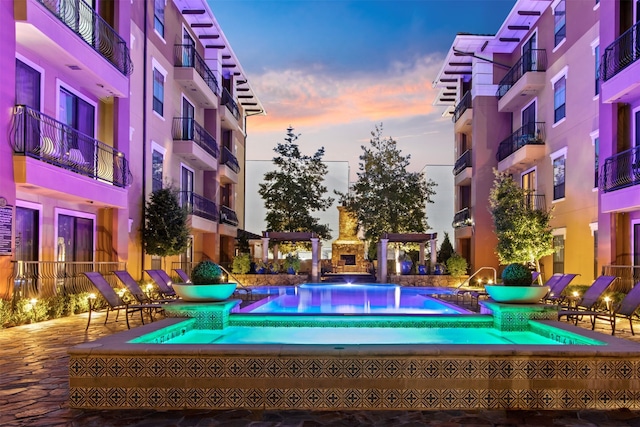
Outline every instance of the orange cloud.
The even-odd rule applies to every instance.
[[[252,86],[267,111],[267,115],[251,118],[252,133],[281,131],[290,125],[297,127],[315,128],[360,121],[382,121],[393,118],[425,115],[436,111],[431,104],[437,93],[431,83],[441,65],[442,58],[437,55],[420,58],[409,64],[393,63],[385,73],[349,75],[345,76],[316,70],[306,71],[299,70],[269,71],[252,79]]]

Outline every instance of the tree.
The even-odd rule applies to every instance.
[[[551,228],[549,224],[552,217],[552,209],[540,208],[533,203],[532,194],[517,186],[514,180],[508,174],[494,170],[495,176],[489,199],[491,212],[498,241],[496,252],[501,264],[519,263],[523,264],[531,262],[535,264],[537,271],[540,271],[539,260],[544,256],[550,255],[554,252]]]
[[[446,263],[451,256],[455,254],[455,252],[447,232],[444,232],[444,237],[442,243],[438,252],[437,253],[437,262],[442,263]]]
[[[312,212],[327,210],[332,204],[335,199],[324,196],[328,189],[323,184],[324,178],[328,171],[327,165],[322,162],[324,154],[324,147],[319,148],[313,156],[303,155],[296,143],[299,136],[293,133],[294,129],[289,127],[283,143],[278,143],[274,150],[278,154],[272,159],[277,169],[264,175],[264,182],[259,187],[259,193],[264,201],[267,212],[266,219],[268,231],[293,232],[313,231],[322,239],[331,239],[329,224],[319,224],[319,219],[312,216]]]
[[[372,131],[369,146],[362,146],[363,153],[360,157],[358,179],[352,186],[348,195],[339,193],[341,202],[357,219],[357,223],[364,231],[364,238],[374,247],[382,233],[406,233],[410,232],[421,233],[428,229],[425,201],[432,203],[431,196],[435,194],[434,188],[437,184],[430,180],[426,181],[423,173],[411,172],[407,171],[410,155],[403,156],[398,148],[395,140],[390,137],[382,138],[382,123]]]
[[[177,255],[185,251],[187,247],[189,238],[190,230],[187,224],[187,211],[180,206],[177,192],[172,186],[154,191],[150,196],[149,200],[146,205],[145,226],[142,231],[143,244],[145,253],[162,257]]]

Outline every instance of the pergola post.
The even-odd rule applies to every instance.
[[[315,237],[311,238],[312,250],[312,259],[311,278],[312,282],[320,282],[319,270],[319,266],[320,250],[321,245],[319,243],[319,238]]]
[[[262,240],[262,260],[266,265],[268,262],[269,241],[270,240],[268,237],[264,237],[260,240]]]
[[[420,242],[419,245],[419,264],[424,265],[425,263],[425,242]]]
[[[387,283],[387,252],[389,239],[384,239],[384,238],[380,240],[379,244],[378,265],[378,283]]]
[[[431,256],[430,254],[431,274],[435,270],[435,266],[437,262],[437,238],[435,237],[430,240],[430,244]]]

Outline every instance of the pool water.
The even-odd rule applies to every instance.
[[[297,313],[304,314],[462,314],[471,312],[462,308],[431,297],[428,295],[451,293],[450,289],[436,288],[403,287],[390,284],[304,284],[296,287],[276,288],[270,288],[263,291],[267,296],[263,299],[244,308],[237,308],[233,312],[239,313],[272,314],[276,313],[289,314]]]
[[[442,344],[501,345],[508,344],[531,345],[562,345],[557,341],[528,331],[502,332],[492,328],[475,328],[471,329],[453,328],[356,328],[325,328],[303,327],[290,328],[284,327],[260,327],[233,326],[220,330],[202,330],[194,329],[166,341],[165,344],[282,344],[307,345],[385,345]]]

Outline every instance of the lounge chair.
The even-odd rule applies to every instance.
[[[174,269],[174,270],[181,280],[185,283],[191,283],[191,280],[188,274],[182,269],[178,268],[179,269]]]
[[[558,319],[565,316],[569,319],[574,318],[576,325],[581,315],[589,311],[594,311],[602,295],[606,290],[617,278],[616,276],[599,276],[585,292],[581,298],[577,299],[569,298],[570,306],[558,312]]]
[[[633,317],[638,309],[640,308],[640,281],[634,285],[634,286],[624,298],[614,307],[610,310],[602,312],[603,311],[595,311],[583,312],[579,314],[591,316],[592,322],[592,328],[593,330],[597,319],[608,320],[610,323],[612,331],[611,334],[615,335],[617,317],[629,319],[630,330],[633,336],[635,334],[633,328]]]
[[[157,308],[162,308],[162,304],[167,302],[174,301],[174,299],[153,299],[142,290],[139,285],[137,281],[132,277],[128,271],[124,270],[119,270],[113,272],[120,281],[126,286],[129,291],[139,303],[146,304],[157,304]]]
[[[545,302],[557,303],[561,303],[565,300],[566,296],[563,295],[564,290],[566,289],[571,282],[578,274],[568,273],[570,274],[563,274],[559,276],[553,275],[546,284],[551,287],[549,293],[545,298]],[[548,283],[555,277],[558,277],[552,283]]]
[[[116,322],[119,312],[123,309],[125,312],[126,323],[129,330],[130,329],[129,318],[129,313],[140,312],[142,322],[144,325],[143,310],[155,308],[152,304],[129,304],[123,301],[122,299],[115,291],[100,272],[84,272],[83,274],[87,277],[103,297],[108,304],[106,314],[104,325],[106,325],[110,311],[116,311]],[[89,315],[86,329],[89,328],[92,313],[96,308],[94,299],[89,299]]]
[[[168,274],[163,270],[145,270],[145,271],[157,285],[163,297],[176,297],[176,294],[172,287],[172,281]]]

